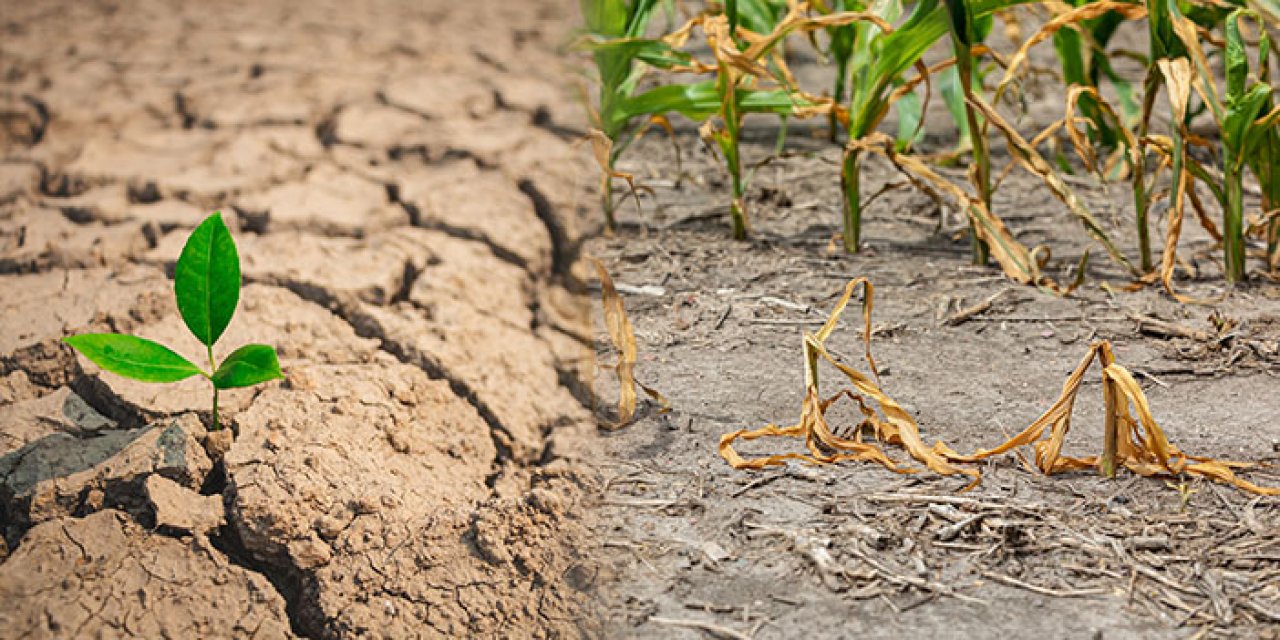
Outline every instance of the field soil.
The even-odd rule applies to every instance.
[[[940,440],[963,453],[994,446],[1029,425],[1057,399],[1067,376],[1097,341],[1110,341],[1119,363],[1133,371],[1170,440],[1188,454],[1273,464],[1246,475],[1257,483],[1278,487],[1280,454],[1280,285],[1255,270],[1249,284],[1226,290],[1212,239],[1188,216],[1176,281],[1180,292],[1214,300],[1208,305],[1180,305],[1156,286],[1125,293],[1129,279],[1036,177],[1016,169],[998,190],[993,207],[1023,244],[1053,248],[1046,274],[1066,283],[1084,251],[1091,254],[1084,285],[1068,298],[1013,284],[993,266],[972,266],[963,215],[910,188],[888,162],[872,158],[863,173],[864,199],[890,185],[864,212],[863,251],[853,257],[840,251],[839,150],[820,123],[792,123],[783,154],[774,156],[777,119],[748,117],[744,164],[756,167],[747,199],[754,230],[748,243],[729,240],[728,176],[689,124],[678,124],[674,144],[660,133],[648,136],[626,154],[619,170],[636,174],[641,207],[619,193],[620,231],[588,243],[612,274],[627,305],[640,349],[636,377],[670,399],[669,413],[648,401],[633,424],[606,432],[598,538],[604,559],[601,613],[612,636],[774,638],[1121,638],[1280,637],[1280,501],[1194,478],[1142,478],[1122,470],[1114,481],[1086,471],[1045,476],[1029,469],[1030,447],[980,464],[982,485],[962,494],[968,478],[920,472],[901,476],[869,462],[818,466],[795,462],[761,471],[734,471],[716,451],[721,436],[742,429],[797,424],[804,395],[802,333],[820,328],[849,279],[866,276],[875,286],[872,350],[885,391],[917,420],[927,444]],[[1067,180],[1131,258],[1137,246],[1124,184],[1103,186],[1082,172]],[[1085,377],[1063,453],[1080,457],[1101,453],[1103,428],[1101,372],[1095,365]],[[1026,84],[1025,136],[1061,116],[1062,92],[1050,79]],[[827,345],[843,362],[867,374],[857,297]],[[617,398],[616,353],[597,317],[598,388],[603,415]],[[945,110],[935,101],[921,153],[948,153],[959,142]],[[745,457],[804,450],[804,440],[769,438],[735,444]],[[851,438],[863,417],[847,398],[827,413],[832,429]],[[797,45],[796,76],[822,87],[825,72]],[[823,397],[849,387],[835,367],[820,369]],[[1010,163],[1003,141],[992,136],[996,172]],[[1164,238],[1166,205],[1160,205],[1152,237]],[[1047,44],[1034,64],[1052,70],[1052,49]],[[919,468],[903,451],[888,446],[890,457]],[[944,176],[963,183],[964,168],[943,168]]]
[[[564,2],[363,1],[359,2],[5,2],[0,3],[0,534],[0,638],[138,637],[562,637],[580,634],[590,575],[582,553],[583,447],[595,429],[586,387],[591,354],[589,311],[572,275],[581,235],[579,187],[589,160],[573,143],[583,132],[558,49],[577,14]],[[127,332],[163,342],[194,359],[203,349],[186,333],[172,297],[172,268],[189,231],[214,210],[221,210],[239,245],[246,285],[218,355],[251,340],[279,350],[286,380],[223,395],[223,416],[231,429],[210,432],[209,391],[202,380],[146,386],[98,370],[59,341],[65,335],[98,331]]]
[[[1091,252],[1085,285],[1067,298],[1012,284],[992,266],[971,266],[962,216],[912,189],[890,187],[866,209],[863,253],[847,257],[838,247],[838,149],[816,123],[792,123],[785,154],[772,158],[777,121],[751,118],[745,157],[756,164],[749,196],[753,239],[728,240],[727,177],[688,123],[676,122],[675,142],[650,134],[623,158],[643,186],[639,206],[619,192],[620,231],[602,236],[583,111],[573,98],[581,67],[561,52],[578,15],[575,3],[370,0],[344,3],[0,2],[0,602],[0,638],[127,637],[647,637],[1280,638],[1280,501],[1195,479],[1031,473],[1012,453],[981,465],[982,485],[962,494],[965,481],[856,463],[736,472],[716,452],[723,433],[798,419],[803,391],[801,331],[817,329],[849,279],[865,275],[876,285],[873,346],[884,388],[922,424],[924,437],[966,452],[998,443],[1046,410],[1091,344],[1105,339],[1141,383],[1171,441],[1191,455],[1280,463],[1280,286],[1262,274],[1226,291],[1211,238],[1188,220],[1178,288],[1219,302],[1184,306],[1155,288],[1125,294],[1126,276],[1032,176],[1014,171],[999,190],[994,207],[1024,244],[1053,247],[1047,273],[1065,282],[1084,251]],[[164,387],[134,383],[100,371],[59,342],[70,333],[129,332],[199,355],[173,304],[172,268],[190,229],[216,209],[234,230],[247,284],[218,356],[249,340],[277,347],[287,379],[222,396],[227,429],[210,432],[209,392],[198,380]],[[613,429],[617,357],[592,306],[584,255],[599,257],[618,283],[640,342],[637,375],[671,399],[670,412],[646,402],[634,423]],[[1069,181],[1126,250],[1135,246],[1124,189],[1078,176]],[[1091,456],[1102,448],[1102,388],[1095,368],[1082,388],[1065,453]],[[1026,129],[1060,116],[1061,97],[1050,83],[1027,85]],[[841,360],[861,368],[859,321],[853,307],[828,345]],[[946,152],[957,144],[944,111],[934,106],[923,152]],[[863,194],[903,182],[887,163],[869,160]],[[801,450],[799,441],[761,440],[740,445],[743,455]],[[834,428],[852,435],[861,416],[845,402],[828,414]],[[808,83],[825,72],[801,52],[795,70]],[[1262,485],[1280,485],[1273,467],[1247,474]],[[835,369],[824,368],[824,394],[841,389]]]

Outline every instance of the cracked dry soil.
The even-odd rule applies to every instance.
[[[584,444],[595,430],[586,387],[591,361],[589,311],[574,271],[582,235],[583,152],[572,145],[582,129],[557,49],[577,16],[571,3],[362,0],[358,2],[0,2],[0,525],[0,638],[126,637],[564,637],[584,632],[580,611],[593,575],[581,549]],[[187,234],[208,212],[221,209],[237,235],[246,286],[225,343],[264,342],[278,348],[287,380],[223,396],[233,431],[207,432],[207,392],[199,380],[168,386],[143,385],[101,372],[59,342],[67,334],[94,331],[129,332],[199,354],[172,301],[172,268]]]

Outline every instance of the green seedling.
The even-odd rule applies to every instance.
[[[219,429],[219,390],[244,387],[283,378],[275,351],[271,346],[250,343],[237,349],[217,365],[212,349],[231,321],[238,303],[241,283],[239,257],[234,241],[218,212],[204,220],[190,235],[176,264],[174,286],[178,309],[188,329],[206,348],[210,369],[206,371],[169,348],[153,341],[125,334],[84,334],[63,338],[65,342],[103,369],[124,377],[148,383],[168,383],[181,381],[199,375],[212,383],[212,429]]]

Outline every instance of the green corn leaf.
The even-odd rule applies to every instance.
[[[967,151],[970,147],[968,122],[967,120],[964,90],[960,83],[959,74],[957,68],[953,66],[942,71],[939,85],[944,104],[957,127],[958,137],[958,150]]]
[[[635,0],[630,8],[630,13],[626,21],[625,37],[632,38],[638,38],[644,36],[652,17],[653,13],[658,6],[658,0]]]
[[[586,26],[591,32],[603,35],[614,36],[623,36],[627,25],[628,9],[625,0],[581,0],[580,5]]]
[[[190,235],[177,262],[175,273],[175,291],[178,308],[189,330],[205,345],[212,346],[221,336],[232,318],[238,302],[241,278],[238,254],[232,236],[222,220],[220,213],[216,212],[204,220]]]
[[[667,69],[680,65],[690,64],[693,60],[691,55],[673,48],[664,41],[651,39],[626,39],[592,40],[588,39],[574,45],[578,48],[594,52],[607,53],[626,59],[638,59],[656,68]]]
[[[730,5],[736,5],[735,11],[736,17],[730,18],[734,23],[757,33],[771,33],[786,9],[786,2],[777,0],[738,0],[726,4],[726,8]]]
[[[964,46],[973,46],[975,31],[973,21],[965,0],[945,0],[953,32],[957,41]]]
[[[1237,10],[1230,15],[1224,26],[1226,46],[1225,51],[1225,60],[1227,87],[1227,100],[1237,99],[1244,94],[1248,71],[1248,61],[1244,39],[1240,31],[1239,20],[1247,13],[1243,10]]]
[[[260,383],[283,378],[275,350],[270,346],[258,344],[251,344],[238,348],[222,362],[212,377],[213,384],[219,389],[227,389],[251,386]]]
[[[158,383],[177,382],[203,373],[201,369],[170,349],[155,342],[133,336],[118,334],[82,334],[63,338],[65,342],[103,369],[122,376],[143,382]]]
[[[939,5],[939,0],[920,0],[915,5],[907,19],[897,30],[889,34],[879,34],[869,47],[865,57],[856,56],[850,74],[859,81],[850,99],[851,135],[856,138],[864,136],[877,124],[877,120],[885,111],[886,91],[894,79],[904,73],[951,28],[948,8]],[[968,11],[975,20],[987,16],[998,10],[1028,3],[1032,0],[971,0],[968,4]]]
[[[675,112],[696,121],[703,121],[720,112],[721,104],[715,81],[709,80],[692,84],[669,85],[658,87],[622,101],[615,110],[616,117],[626,119],[643,115],[654,115]],[[738,110],[743,113],[770,113],[789,116],[797,106],[812,106],[807,101],[801,100],[780,89],[767,90],[735,88]]]
[[[1272,89],[1269,85],[1259,83],[1254,85],[1238,102],[1228,101],[1227,114],[1224,124],[1223,143],[1228,144],[1228,136],[1232,137],[1231,146],[1238,149],[1242,156],[1241,160],[1246,160],[1253,155],[1253,151],[1274,132],[1274,126],[1259,127],[1255,120],[1263,115],[1264,108],[1270,104]]]
[[[895,103],[894,107],[898,115],[898,129],[894,147],[900,152],[904,152],[923,138],[925,133],[922,121],[923,115],[923,106],[921,96],[914,92],[905,94]]]

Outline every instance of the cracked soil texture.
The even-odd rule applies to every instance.
[[[123,637],[574,637],[592,633],[581,614],[594,573],[578,552],[587,529],[580,506],[589,477],[582,452],[595,430],[586,390],[593,355],[578,258],[591,166],[576,140],[583,129],[559,49],[577,16],[573,2],[366,0],[355,2],[0,2],[0,534],[0,638]],[[287,379],[222,395],[227,430],[209,432],[208,390],[200,379],[164,386],[139,384],[102,371],[59,342],[69,334],[114,330],[159,340],[189,357],[202,351],[184,328],[172,297],[172,267],[190,230],[213,210],[221,210],[239,245],[245,283],[238,312],[216,354],[251,340],[278,350]]]

